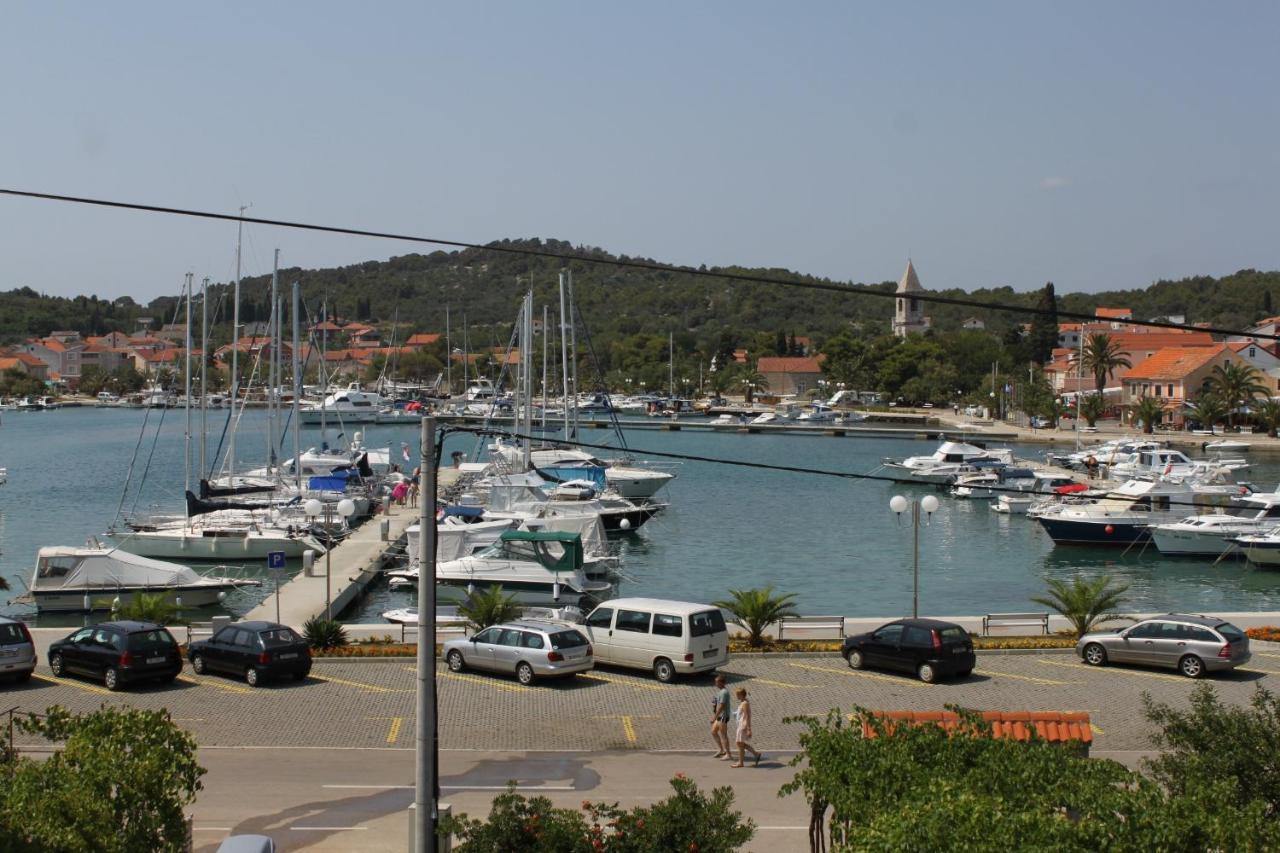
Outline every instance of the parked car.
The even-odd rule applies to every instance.
[[[851,668],[856,670],[871,667],[900,670],[913,673],[926,683],[933,683],[941,677],[952,675],[963,677],[971,673],[976,663],[971,637],[960,625],[939,620],[918,618],[897,620],[884,625],[871,632],[848,637],[843,642],[842,653]]]
[[[216,853],[276,853],[277,847],[273,839],[264,835],[253,834],[251,835],[235,835],[226,837],[217,849]]]
[[[79,629],[64,639],[54,642],[49,649],[49,666],[55,677],[75,673],[103,680],[107,688],[114,691],[129,683],[145,680],[172,682],[181,671],[183,665],[178,644],[166,628],[155,623],[131,621],[103,623]]]
[[[536,620],[520,620],[488,627],[470,637],[447,641],[442,648],[445,660],[453,673],[469,668],[480,669],[515,675],[520,683],[528,685],[537,677],[568,676],[592,669],[594,662],[592,646],[587,637],[566,623]]]
[[[646,598],[610,599],[592,611],[584,622],[598,662],[650,670],[660,682],[671,682],[677,675],[709,671],[728,663],[728,629],[720,609],[706,604]]]
[[[1084,635],[1077,643],[1076,651],[1087,664],[1100,667],[1110,662],[1132,663],[1173,668],[1190,678],[1200,678],[1205,672],[1225,670],[1247,663],[1251,657],[1249,639],[1241,629],[1219,618],[1200,615],[1169,614],[1141,621],[1130,627],[1109,632],[1095,632]]]
[[[8,676],[19,682],[25,682],[31,677],[37,662],[37,656],[31,635],[25,623],[5,617],[0,616],[0,676]]]
[[[250,621],[228,624],[207,640],[195,641],[190,644],[187,655],[196,674],[216,672],[243,678],[251,686],[257,686],[271,679],[289,676],[298,681],[304,680],[310,674],[312,663],[309,645],[297,632],[287,626],[267,621]]]

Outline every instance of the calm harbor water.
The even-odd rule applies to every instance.
[[[673,506],[636,533],[616,542],[627,578],[619,593],[701,600],[724,598],[730,589],[771,585],[795,595],[801,613],[863,616],[898,615],[911,612],[911,529],[909,518],[898,519],[887,506],[895,492],[926,494],[924,488],[727,466],[706,462],[686,462],[673,466],[678,475],[663,495]],[[183,412],[166,411],[157,439],[154,434],[160,411],[87,409],[0,415],[0,467],[8,467],[9,483],[0,487],[0,573],[18,595],[29,578],[39,546],[80,543],[105,530],[116,516],[134,448],[139,447],[133,480],[123,510],[180,512],[183,480]],[[943,498],[940,509],[920,532],[920,610],[926,614],[954,615],[1025,609],[1044,588],[1045,578],[1104,572],[1129,583],[1133,609],[1195,611],[1280,610],[1280,573],[1257,569],[1241,561],[1173,560],[1154,552],[1055,548],[1036,522],[992,512],[985,503]],[[870,473],[884,458],[929,453],[935,443],[911,440],[635,430],[627,434],[632,447],[851,473]],[[247,467],[261,465],[265,452],[265,413],[247,412],[237,438],[237,455]],[[383,610],[414,604],[414,595],[378,586],[345,620],[375,622]],[[408,444],[416,458],[418,430],[412,426],[369,426],[365,431],[369,447]],[[229,612],[241,614],[271,592],[271,583],[239,591],[224,603]],[[1272,489],[1280,477],[1280,466],[1270,462],[1247,472],[1258,488]],[[456,449],[474,455],[475,438],[457,435],[446,440],[445,457]],[[0,600],[0,614],[29,616],[33,608]],[[40,624],[80,624],[82,616],[41,617]],[[210,417],[212,449],[226,413]],[[605,443],[612,433],[589,429],[584,441]],[[1042,458],[1044,446],[1024,446],[1018,456]],[[304,432],[304,447],[320,443],[318,429]],[[244,566],[250,576],[268,577],[264,566]],[[144,469],[148,469],[140,492],[135,486]],[[144,417],[150,427],[139,444]]]

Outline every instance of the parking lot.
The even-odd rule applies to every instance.
[[[937,710],[950,703],[977,709],[1089,711],[1098,750],[1139,750],[1149,747],[1140,696],[1147,691],[1157,700],[1181,705],[1197,683],[1170,671],[1120,666],[1089,668],[1070,653],[1044,652],[1029,654],[980,654],[976,671],[968,678],[928,685],[898,673],[850,670],[838,656],[734,657],[724,671],[732,686],[745,686],[751,694],[757,745],[767,750],[795,749],[799,727],[782,724],[783,717],[851,708]],[[43,662],[29,683],[0,685],[3,706],[38,712],[55,703],[83,712],[108,702],[169,710],[179,724],[192,731],[201,746],[275,746],[412,748],[415,672],[412,659],[318,660],[307,682],[283,682],[258,688],[217,676],[196,676],[187,668],[174,685],[134,687],[114,694],[100,684],[72,677],[54,678]],[[441,748],[465,750],[681,750],[706,748],[711,692],[709,675],[662,685],[644,673],[601,667],[566,681],[539,682],[527,687],[512,678],[472,672],[450,673],[441,665],[438,671]],[[1208,678],[1225,700],[1242,704],[1280,672],[1280,649],[1257,644],[1249,666]]]

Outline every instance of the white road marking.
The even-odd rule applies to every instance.
[[[362,831],[368,828],[365,826],[350,826],[346,827],[330,826],[292,826],[288,828],[293,831]]]

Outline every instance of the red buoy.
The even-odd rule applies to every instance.
[[[1109,524],[1104,527],[1105,532],[1109,535],[1114,533],[1114,527]]]

